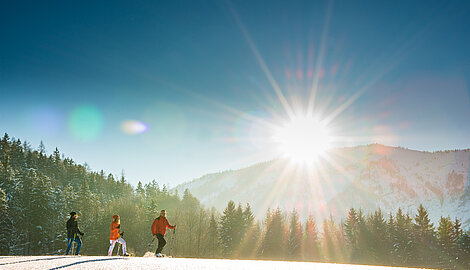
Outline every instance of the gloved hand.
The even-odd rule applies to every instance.
[[[120,236],[123,237],[124,236],[124,232],[120,232]]]
[[[84,236],[84,233],[83,232],[79,233],[82,235],[80,236]]]

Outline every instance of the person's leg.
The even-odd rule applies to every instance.
[[[161,253],[163,248],[166,244],[166,240],[165,240],[163,235],[159,234],[157,234],[158,244],[157,251],[156,249],[156,254]]]
[[[75,239],[75,241],[77,244],[77,248],[75,254],[76,255],[78,255],[80,251],[80,249],[82,245],[82,243],[80,237],[77,236]]]
[[[123,254],[127,254],[126,244],[125,240],[121,237],[117,240],[120,244],[121,243],[123,251]]]
[[[112,252],[114,248],[116,241],[117,240],[110,240],[110,246],[108,252],[108,256],[111,256],[112,254]]]
[[[69,237],[67,239],[67,247],[65,255],[66,254],[67,256],[71,248],[73,242],[73,238]]]

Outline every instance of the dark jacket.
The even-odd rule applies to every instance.
[[[83,234],[79,229],[77,220],[75,218],[71,217],[67,222],[67,226],[66,224],[67,230],[67,237],[71,238],[78,237],[77,233],[78,234],[83,235]]]

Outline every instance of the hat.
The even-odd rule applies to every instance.
[[[115,219],[119,218],[119,215],[115,215],[114,214],[113,219]]]
[[[72,216],[72,217],[76,215],[77,215],[77,213],[72,211],[71,213],[70,211],[70,216]]]

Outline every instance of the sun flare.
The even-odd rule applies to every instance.
[[[291,119],[286,123],[276,128],[274,132],[273,141],[277,144],[279,153],[283,156],[291,160],[296,163],[307,163],[307,164],[315,162],[320,156],[324,155],[331,146],[332,137],[328,126],[323,122],[314,117],[302,116],[298,116]]]

